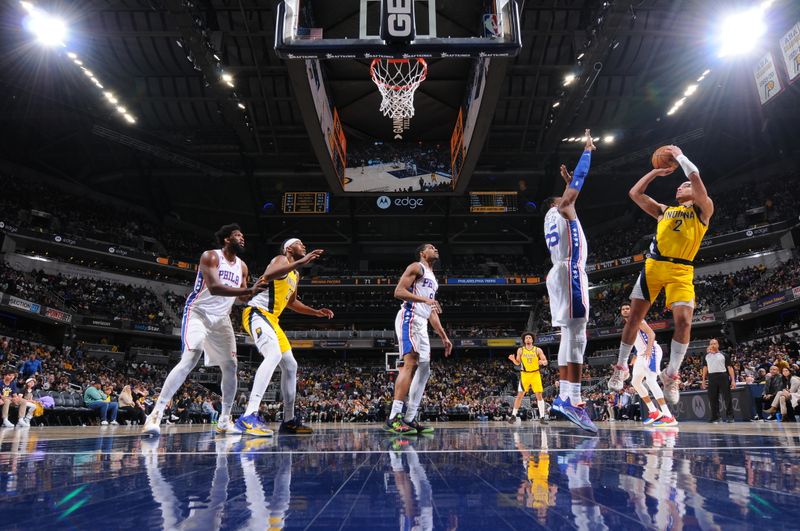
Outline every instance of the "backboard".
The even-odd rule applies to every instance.
[[[336,0],[284,0],[278,7],[275,49],[278,56],[284,59],[317,59],[478,57],[508,57],[517,55],[521,47],[518,6],[515,0]]]

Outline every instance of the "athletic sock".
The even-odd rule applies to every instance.
[[[645,402],[646,405],[650,413],[657,411],[657,409],[652,400]]]
[[[660,409],[663,414],[668,417],[672,417],[673,416],[666,402],[664,404],[660,404]]]
[[[671,342],[670,357],[668,368],[668,372],[672,375],[679,374],[680,370],[680,367],[688,349],[689,344],[683,344],[679,343],[673,339]]]
[[[517,408],[513,408],[512,412],[512,416],[517,416],[518,412],[518,409]]]
[[[537,403],[541,418],[545,418],[546,417],[545,404],[544,400],[538,400]]]
[[[563,401],[567,400],[570,396],[570,383],[566,380],[559,380],[559,398]]]
[[[392,407],[389,419],[395,418],[394,417],[402,412],[404,406],[404,402],[399,400],[394,400],[392,404]]]
[[[581,391],[581,383],[570,383],[569,397],[572,405],[576,405],[582,402]]]
[[[621,342],[619,348],[618,358],[617,365],[623,366],[627,366],[628,360],[633,347],[634,346]]]

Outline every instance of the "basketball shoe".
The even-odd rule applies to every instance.
[[[676,374],[668,374],[666,370],[659,374],[661,380],[666,401],[672,404],[678,403],[680,396],[679,388],[680,380],[680,376]]]
[[[309,435],[313,434],[313,429],[305,425],[300,421],[296,418],[286,421],[282,422],[279,428],[279,434],[302,435]]]
[[[623,365],[614,365],[614,371],[612,375],[608,381],[608,386],[609,390],[614,391],[619,391],[624,387],[624,382],[630,377],[630,373],[627,367]]]
[[[154,410],[150,415],[148,415],[144,424],[142,431],[142,435],[151,436],[160,436],[160,425],[163,413]]]
[[[562,401],[561,412],[565,415],[567,419],[583,429],[594,434],[598,433],[598,429],[588,416],[588,415],[583,404],[577,405],[572,405],[569,397],[566,400]]]
[[[229,415],[224,416],[220,416],[217,424],[215,428],[216,433],[222,435],[241,435],[243,432],[243,430],[239,429]]]
[[[249,415],[240,416],[234,424],[234,427],[241,433],[258,437],[273,437],[273,430],[269,429],[261,417],[258,414],[254,413]],[[217,429],[219,432],[219,423]]]
[[[430,426],[426,426],[421,424],[415,420],[405,422],[405,424],[415,430],[419,434],[431,434],[434,432],[434,428]]]
[[[643,419],[643,425],[650,425],[657,422],[664,416],[662,412],[658,411],[651,411],[648,416]]]
[[[652,424],[656,427],[670,427],[678,425],[678,421],[673,417],[663,416]]]
[[[521,420],[519,416],[515,415],[513,415],[508,419],[508,423],[513,426],[517,426],[521,425]]]
[[[391,418],[387,419],[384,429],[389,432],[400,435],[413,435],[417,433],[416,429],[413,428],[404,422],[402,415],[398,414]]]

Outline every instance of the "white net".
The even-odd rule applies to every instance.
[[[414,95],[416,90],[427,75],[427,64],[424,59],[414,58],[410,59],[374,59],[370,67],[372,80],[378,88],[382,96],[380,110],[384,115],[394,119],[407,119],[413,117],[415,111],[414,106]]]

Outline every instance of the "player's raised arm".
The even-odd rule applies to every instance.
[[[668,175],[672,173],[675,168],[653,169],[641,178],[630,190],[628,196],[643,210],[656,219],[660,218],[667,207],[666,205],[659,203],[645,193],[648,186],[655,178]]]
[[[571,175],[567,172],[565,177],[565,167],[561,172],[562,176],[568,183],[567,187],[563,195],[559,206],[559,210],[563,215],[569,219],[573,219],[577,217],[574,208],[574,204],[581,190],[590,168],[592,151],[596,149],[593,143],[590,130],[585,129],[586,141],[583,154],[582,154],[574,171]]]
[[[211,295],[217,296],[240,297],[245,296],[250,297],[265,289],[264,283],[258,283],[250,288],[246,288],[246,283],[241,287],[237,288],[226,286],[219,280],[219,259],[216,252],[212,251],[205,251],[201,257],[199,267],[201,273]]]
[[[707,225],[714,211],[714,205],[700,176],[698,168],[685,156],[680,148],[676,146],[668,146],[666,151],[673,155],[675,159],[681,167],[692,185],[692,202],[700,209],[702,221]]]
[[[308,253],[300,259],[290,262],[285,255],[276,256],[269,264],[266,269],[264,274],[261,279],[268,282],[272,280],[286,277],[288,273],[301,267],[319,258],[325,251],[317,249]]]

